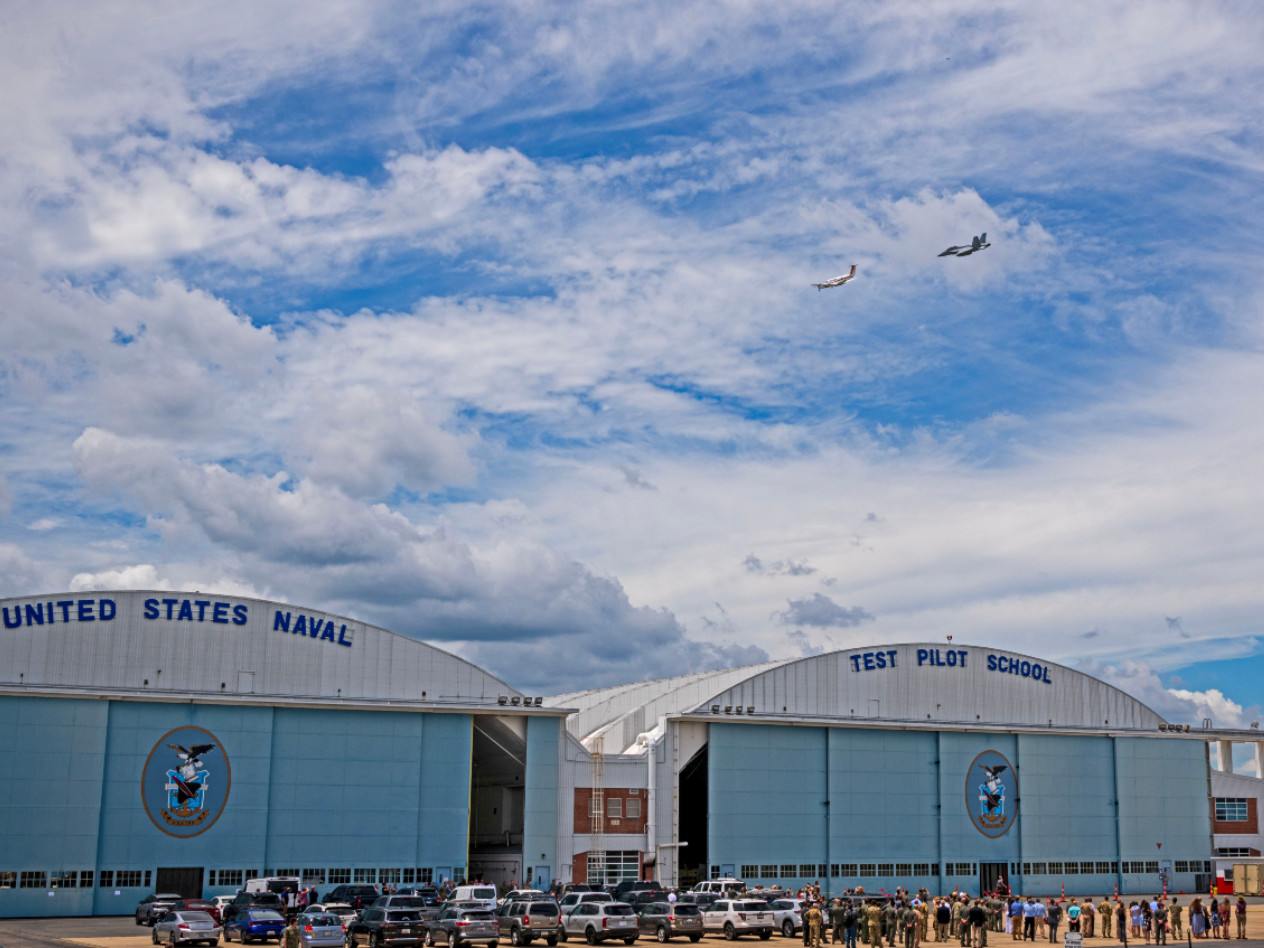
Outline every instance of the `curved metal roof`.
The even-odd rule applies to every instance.
[[[35,690],[78,689],[113,694],[187,694],[191,696],[317,698],[351,701],[441,704],[496,703],[499,696],[522,695],[501,680],[464,659],[419,640],[351,619],[291,604],[242,597],[167,591],[93,591],[0,600],[0,682]]]
[[[818,655],[548,698],[546,704],[581,708],[567,723],[572,733],[587,744],[602,735],[606,753],[636,752],[635,736],[655,726],[658,716],[710,711],[713,705],[730,709],[723,720],[740,720],[735,713],[777,717],[915,723],[1151,730],[1164,720],[1143,703],[1108,683],[1063,665],[1001,649],[938,643],[905,643],[835,651]]]

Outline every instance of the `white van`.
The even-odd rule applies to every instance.
[[[469,884],[461,886],[457,886],[448,900],[449,902],[470,901],[483,903],[493,910],[497,907],[497,890],[495,886],[490,884]]]
[[[731,877],[706,880],[695,885],[692,891],[698,893],[707,893],[722,896],[736,895],[746,890],[746,885],[743,881]]]
[[[284,902],[288,893],[295,893],[299,890],[301,882],[300,877],[284,877],[277,876],[247,879],[243,891],[249,894],[268,892],[275,893],[281,896]]]

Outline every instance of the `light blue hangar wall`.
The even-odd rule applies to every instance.
[[[819,879],[836,891],[859,884],[871,891],[926,887],[932,891],[979,890],[979,863],[1003,864],[1003,873],[1017,891],[1094,895],[1156,891],[1157,872],[1127,872],[1137,864],[1170,857],[1175,868],[1209,858],[1210,838],[1206,753],[1202,742],[1105,737],[718,724],[709,725],[708,862],[711,874],[735,874],[752,882],[797,885]],[[969,815],[977,794],[967,787],[967,770],[983,751],[997,752],[1010,762],[1010,805],[1018,804],[1017,816],[1003,835],[992,839],[979,831]],[[1191,892],[1195,879],[1192,871],[1170,875],[1169,889]],[[1160,858],[1155,842],[1164,841]]]
[[[128,914],[150,886],[20,887],[22,872],[92,871],[97,884],[102,870],[153,871],[160,867],[201,867],[210,870],[430,868],[436,878],[462,873],[467,860],[472,722],[468,715],[295,709],[13,697],[0,698],[0,871],[18,874],[18,888],[0,888],[0,916]],[[231,764],[231,788],[221,816],[201,835],[180,839],[160,831],[147,815],[141,799],[141,775],[151,749],[169,729],[186,725],[204,728],[221,741]],[[206,885],[205,894],[229,893],[234,887]]]
[[[527,722],[524,801],[523,858],[524,880],[529,880],[534,887],[547,890],[557,872],[557,853],[561,743],[561,718],[530,717]]]

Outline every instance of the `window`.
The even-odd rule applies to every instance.
[[[112,870],[102,870],[99,877],[100,881],[99,883],[102,888],[112,888],[114,885],[114,874]]]
[[[854,877],[858,876],[858,864],[841,864],[839,867],[840,871],[836,875],[847,877]]]
[[[133,888],[142,886],[142,873],[137,870],[119,870],[115,872],[115,885],[119,888]]]
[[[1062,862],[1050,862],[1048,865],[1048,874],[1053,875],[1062,875],[1064,870]]]
[[[152,870],[144,870],[143,875],[143,887],[148,888],[152,886]]]
[[[776,864],[762,864],[758,875],[760,878],[773,879],[777,878],[777,868]]]
[[[1225,822],[1245,822],[1248,818],[1248,802],[1246,798],[1215,798],[1215,820]]]
[[[82,888],[92,888],[94,884],[94,870],[82,870],[79,875],[79,886]]]
[[[1064,864],[1064,874],[1069,874],[1071,875],[1080,873],[1080,863],[1076,862],[1068,862]]]
[[[912,875],[912,864],[896,864],[896,868],[895,875],[903,877]]]
[[[417,882],[422,883],[429,884],[433,882],[433,869],[428,867],[427,867],[417,869]]]
[[[77,871],[71,870],[69,871],[59,871],[50,873],[50,888],[77,888],[78,875]]]
[[[894,864],[878,864],[877,869],[877,875],[880,877],[891,877],[894,873]]]
[[[1047,874],[1047,868],[1045,863],[1039,862],[1031,862],[1030,874],[1037,875],[1042,875]]]
[[[974,863],[947,863],[945,866],[945,874],[955,876],[970,876],[975,874]]]
[[[628,819],[640,819],[641,815],[641,799],[637,797],[631,797],[626,800],[625,814]]]
[[[401,870],[397,868],[383,868],[379,870],[378,877],[380,882],[384,884],[397,884],[401,882]]]
[[[11,889],[16,887],[17,883],[17,878],[16,873],[9,871],[0,871],[0,889]]]
[[[745,879],[749,879],[759,877],[758,866],[751,864],[745,864],[741,866],[741,876]]]
[[[1143,872],[1150,874],[1157,874],[1159,870],[1159,865],[1158,861],[1145,861]]]
[[[639,877],[640,863],[640,854],[637,850],[621,851],[589,852],[588,857],[587,882],[608,885],[627,880],[635,880]],[[719,866],[714,866],[714,873],[713,878],[719,878]]]
[[[913,869],[913,874],[917,876],[928,876],[932,874],[931,864],[921,863],[923,864],[914,864]]]
[[[780,864],[780,877],[785,878],[793,878],[796,874],[796,868],[795,864]]]
[[[799,875],[804,878],[812,878],[816,873],[816,864],[799,864]]]
[[[1249,848],[1241,847],[1230,847],[1226,848],[1216,848],[1216,855],[1220,857],[1252,857],[1252,852]]]
[[[248,869],[244,871],[244,875],[246,880],[254,879],[259,877],[259,873],[258,870],[252,869]]]
[[[607,805],[606,810],[608,818],[615,819],[622,819],[622,799],[617,797],[613,797],[607,800]]]
[[[1095,872],[1098,874],[1112,874],[1114,871],[1113,863],[1109,861],[1098,861],[1094,863]]]
[[[46,874],[42,871],[22,871],[20,875],[20,887],[24,888],[39,889],[46,888]]]
[[[288,868],[284,869],[278,869],[268,874],[277,877],[291,878],[299,876],[299,871],[294,868]]]
[[[328,870],[328,882],[331,884],[349,884],[351,880],[350,868],[332,868]]]
[[[1176,860],[1174,864],[1174,871],[1178,873],[1185,873],[1190,871],[1189,862],[1185,860]]]
[[[304,868],[301,874],[304,884],[308,885],[325,883],[325,870],[322,868]]]
[[[877,870],[876,864],[859,864],[859,870],[858,875],[862,877],[873,877],[877,874],[876,870]]]
[[[590,818],[596,819],[601,817],[603,813],[603,792],[599,790],[593,790],[590,799],[590,807],[589,812]]]
[[[353,874],[354,883],[376,883],[376,870],[371,868],[355,868]]]
[[[218,881],[212,884],[228,887],[229,886],[239,888],[244,884],[245,870],[239,869],[220,869],[216,877]]]

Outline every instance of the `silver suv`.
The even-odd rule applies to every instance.
[[[628,945],[634,944],[639,934],[639,922],[631,905],[618,902],[586,902],[576,905],[570,913],[563,916],[562,940],[566,940],[571,936],[582,937],[590,946],[611,939],[621,939]]]
[[[757,934],[763,940],[769,939],[774,931],[774,916],[767,902],[763,901],[736,899],[720,899],[703,909],[704,926],[707,931],[721,931],[727,940],[732,940],[743,934]]]
[[[497,913],[498,930],[501,936],[508,936],[511,944],[515,946],[529,945],[535,938],[544,938],[549,946],[556,945],[562,921],[559,905],[542,895],[532,900],[507,900]]]

